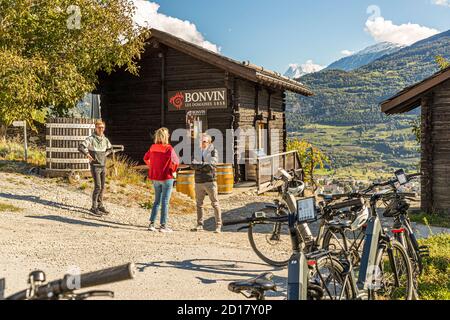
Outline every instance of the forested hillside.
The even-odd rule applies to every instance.
[[[350,72],[338,70],[327,70],[303,76],[298,80],[311,88],[316,94],[312,97],[302,97],[292,94],[288,95],[287,125],[290,136],[295,136],[308,140],[324,150],[333,160],[334,167],[342,168],[351,166],[363,168],[370,167],[375,170],[387,170],[391,167],[407,167],[414,169],[418,162],[418,151],[414,136],[411,131],[410,121],[416,118],[419,113],[419,108],[409,114],[388,116],[381,113],[379,103],[403,89],[428,77],[440,69],[435,60],[437,55],[450,59],[450,30],[419,42]]]
[[[390,120],[380,112],[378,104],[385,99],[391,96],[405,87],[420,81],[437,71],[438,67],[434,59],[438,55],[450,58],[450,30],[400,50],[353,71],[327,70],[305,76],[299,79],[317,94],[313,97],[301,97],[294,95],[288,96],[288,126],[290,131],[297,131],[303,124],[314,123],[332,125],[343,125],[383,123]],[[402,117],[396,117],[395,121]]]

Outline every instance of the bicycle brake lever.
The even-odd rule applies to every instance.
[[[73,294],[72,300],[83,300],[87,299],[91,297],[107,297],[114,298],[114,292],[110,291],[106,291],[94,290],[95,291],[90,291],[77,294]]]

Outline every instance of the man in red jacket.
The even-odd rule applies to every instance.
[[[169,131],[165,128],[161,128],[155,132],[155,143],[145,155],[144,160],[149,168],[149,172],[148,177],[153,183],[155,194],[155,198],[151,213],[149,230],[153,232],[157,231],[155,223],[159,209],[161,206],[160,232],[173,232],[167,225],[168,220],[169,204],[174,182],[174,173],[178,169],[179,163],[179,159],[171,145],[169,143]]]

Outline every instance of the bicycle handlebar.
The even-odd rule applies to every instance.
[[[230,226],[243,224],[247,224],[251,223],[253,219],[251,218],[247,218],[242,220],[229,221],[225,221],[223,222],[223,226]]]
[[[237,220],[233,221],[223,222],[223,226],[230,226],[242,224],[249,224],[255,222],[275,222],[273,223],[280,222],[287,222],[288,220],[288,216],[279,216],[275,217],[254,217],[248,218],[241,220]]]
[[[69,281],[74,279],[75,275],[66,275],[61,279],[56,280],[40,286],[36,290],[36,296],[33,298],[40,299],[51,299],[59,295],[71,292],[80,289],[95,286],[103,285],[116,282],[133,279],[135,271],[134,264],[128,262],[128,264],[88,273],[80,275],[80,286],[77,288]],[[27,299],[27,290],[23,290],[8,297],[7,300],[23,300]]]
[[[346,201],[328,206],[331,210],[337,210],[345,208],[353,207],[358,206],[363,206],[364,204],[364,200],[361,198],[357,198],[359,199],[354,199]]]

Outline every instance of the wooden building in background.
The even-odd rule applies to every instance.
[[[203,131],[213,128],[221,130],[225,136],[227,129],[240,129],[255,128],[259,130],[268,129],[268,140],[264,144],[258,136],[257,148],[267,155],[274,154],[273,148],[278,152],[286,152],[286,117],[285,90],[307,96],[313,93],[300,83],[248,62],[238,62],[183,40],[167,33],[152,29],[144,52],[139,63],[140,70],[138,78],[125,71],[118,71],[110,75],[100,74],[100,82],[96,92],[101,95],[101,114],[107,125],[107,134],[113,143],[125,146],[125,153],[133,159],[140,162],[151,143],[151,133],[161,127],[167,127],[171,132],[179,128],[190,129],[200,123]],[[246,180],[246,167],[235,163],[235,180],[240,181]],[[281,137],[270,133],[275,129],[280,130]],[[236,140],[234,148],[238,148]]]
[[[405,89],[393,97],[381,104],[382,112],[389,114],[396,114],[408,112],[416,108],[421,107],[421,170],[423,174],[421,185],[421,192],[422,210],[430,213],[435,212],[439,212],[450,213],[450,67],[439,72],[419,83]]]

